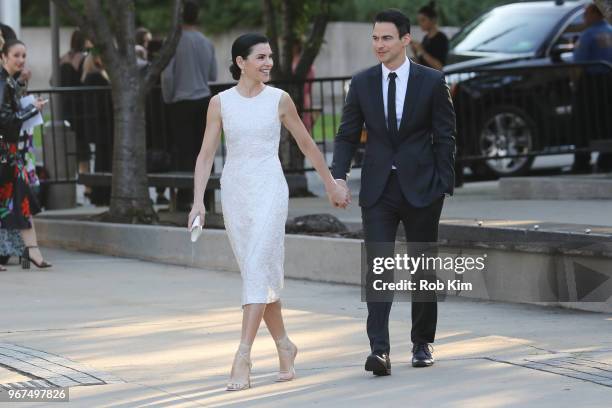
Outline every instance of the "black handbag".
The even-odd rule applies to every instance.
[[[3,136],[0,135],[0,186],[4,184],[11,179],[10,165],[8,159],[8,152],[7,145],[4,143]]]

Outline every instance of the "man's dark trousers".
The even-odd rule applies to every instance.
[[[396,239],[399,223],[403,224],[406,235],[406,242],[410,243],[419,242],[436,242],[438,238],[438,224],[444,200],[443,196],[429,205],[421,208],[414,207],[405,198],[401,191],[396,172],[392,170],[384,190],[379,200],[372,206],[362,209],[362,215],[366,246],[368,249],[368,243],[393,243]],[[379,354],[390,352],[390,345],[388,323],[392,302],[367,302],[368,310],[367,331],[372,352]],[[434,298],[427,301],[416,301],[412,300],[412,323],[411,338],[413,343],[434,343],[437,321],[437,304]],[[384,255],[392,257],[394,253],[388,253]]]

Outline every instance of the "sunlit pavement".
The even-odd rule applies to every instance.
[[[46,249],[45,254],[55,265],[52,270],[22,270],[16,265],[9,266],[9,271],[0,273],[0,342],[51,354],[70,361],[84,371],[117,380],[106,384],[70,387],[71,406],[93,407],[178,406],[208,406],[267,407],[273,406],[366,407],[374,406],[461,407],[551,406],[606,407],[612,399],[612,315],[570,311],[561,309],[452,299],[440,304],[434,368],[418,369],[410,367],[410,304],[394,304],[391,324],[393,375],[377,379],[362,369],[368,350],[365,326],[366,311],[358,287],[287,280],[284,300],[287,329],[300,349],[297,361],[298,379],[289,383],[274,383],[277,359],[273,341],[263,325],[253,348],[253,389],[233,394],[223,391],[240,331],[240,276],[235,273],[210,271],[88,254]],[[0,370],[0,384],[22,381],[27,377],[4,369]]]

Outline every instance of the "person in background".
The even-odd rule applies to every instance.
[[[19,230],[13,229],[0,229],[0,265],[6,265],[11,257],[22,257],[25,249],[25,245],[22,238]],[[36,159],[33,152],[33,131],[30,129],[26,131],[23,131],[21,135],[24,140],[25,146],[23,146],[24,163],[24,167],[29,176],[30,186],[33,190],[38,190],[40,183],[36,171]],[[25,96],[28,82],[31,77],[31,71],[24,65],[22,69],[13,76],[16,80],[18,85],[20,85],[20,93],[18,97]],[[3,25],[2,32],[6,32],[10,39],[15,39],[14,32],[10,26]],[[0,35],[0,50],[3,46],[5,41],[2,35]]]
[[[412,50],[416,57],[419,64],[438,70],[442,70],[446,62],[449,49],[449,41],[447,37],[443,32],[439,30],[437,23],[438,17],[435,1],[431,1],[428,5],[424,6],[419,9],[417,18],[419,26],[426,34],[421,43],[413,40],[411,43]],[[462,186],[464,182],[464,167],[460,160],[455,160],[455,186],[458,187]],[[457,135],[457,156],[459,158],[462,146],[461,135]]]
[[[312,111],[312,90],[313,82],[304,82],[302,105],[303,111],[301,117],[303,122],[308,132],[311,133],[316,119]],[[294,44],[293,51],[292,70],[294,73],[300,60],[303,49],[303,42],[301,41]],[[306,77],[307,80],[313,80],[315,77],[315,70],[314,64],[309,67]]]
[[[136,30],[135,41],[135,50],[137,58],[137,63],[140,68],[144,67],[149,65],[148,52],[148,48],[149,44],[152,39],[152,34],[147,28],[141,27]]]
[[[612,127],[609,110],[612,102],[612,88],[606,90],[604,85],[612,83],[605,77],[610,75],[610,69],[600,64],[586,67],[576,82],[576,115],[575,119],[577,123],[576,129],[581,129],[577,146],[587,146],[590,140],[601,139],[607,139],[611,136],[606,134]],[[603,14],[595,3],[591,3],[585,6],[584,21],[587,27],[581,34],[573,52],[574,62],[589,62],[602,61],[612,63],[612,26],[605,21]],[[587,173],[591,171],[591,152],[582,152],[575,155],[572,172],[577,173]],[[597,161],[597,168],[604,171],[612,171],[612,153],[606,152],[600,152]]]
[[[2,37],[4,41],[12,40],[13,39],[17,39],[17,37],[15,31],[9,26],[2,23],[0,23],[0,32]]]
[[[110,90],[91,90],[84,95],[83,107],[84,111],[84,129],[88,140],[95,142],[95,151],[94,172],[112,172],[113,115],[113,110]],[[94,47],[84,60],[82,81],[83,85],[89,87],[110,85],[109,78],[106,72],[98,50]],[[109,205],[110,199],[111,187],[105,186],[92,188],[90,199],[93,205]]]
[[[161,79],[163,100],[167,104],[170,140],[174,148],[175,166],[176,170],[188,172],[193,170],[200,147],[206,123],[206,117],[211,95],[209,81],[217,80],[217,65],[213,43],[197,30],[199,7],[194,1],[188,0],[184,2],[182,33],[173,58],[162,73]],[[190,210],[193,197],[192,189],[179,189],[177,193],[177,210]]]
[[[70,124],[70,128],[75,132],[77,153],[77,158],[79,169],[79,173],[86,173],[90,171],[89,165],[91,153],[87,136],[84,132],[83,111],[83,99],[81,91],[75,91],[61,94],[62,117]],[[59,75],[59,87],[72,87],[74,88],[83,86],[81,79],[83,75],[83,64],[88,51],[93,45],[78,28],[72,32],[70,43],[70,50],[60,58]],[[85,193],[86,197],[90,195],[91,189],[86,186]]]
[[[12,256],[21,256],[25,248],[18,230],[6,229],[0,228],[0,271],[6,271],[3,265],[6,265]],[[4,45],[4,38],[0,33],[0,50]],[[6,32],[5,31],[4,27],[11,27],[3,25],[2,33]],[[1,150],[0,154],[2,154]]]
[[[431,1],[428,5],[424,6],[419,9],[417,18],[419,26],[426,34],[421,43],[414,41],[411,42],[411,48],[416,57],[419,64],[439,70],[445,65],[449,48],[449,41],[446,35],[438,29],[437,23],[438,13],[436,9],[435,1]]]
[[[0,185],[0,228],[8,230],[19,230],[25,246],[21,256],[23,269],[29,268],[31,263],[40,268],[48,268],[53,266],[45,261],[37,245],[37,240],[32,216],[40,212],[40,207],[31,187],[30,173],[26,163],[26,156],[29,145],[27,132],[22,132],[23,123],[40,112],[47,102],[39,98],[31,105],[22,108],[19,100],[23,93],[21,81],[15,78],[22,78],[26,59],[26,48],[24,43],[15,39],[5,41],[2,48],[2,68],[0,72],[0,133],[2,137],[0,149],[0,161],[2,165],[2,181]]]
[[[155,107],[156,101],[160,100],[159,90],[155,87],[148,92],[146,99],[146,126],[147,148],[147,172],[157,172],[161,169],[150,165],[155,162],[155,159],[161,156],[165,156],[167,152],[153,148],[153,133],[159,129],[156,125],[161,116],[156,116]],[[146,27],[141,27],[136,30],[135,42],[136,44],[135,49],[137,60],[137,64],[141,70],[150,65],[151,57],[149,54],[149,47],[153,39],[150,31]],[[168,204],[169,200],[164,195],[166,189],[163,187],[157,187],[156,190],[157,195],[155,203],[159,205]]]

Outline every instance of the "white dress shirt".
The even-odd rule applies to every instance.
[[[397,124],[397,128],[399,129],[402,117],[405,97],[406,95],[408,81],[410,69],[410,63],[408,58],[406,56],[404,63],[394,71],[389,70],[384,64],[381,64],[382,68],[382,86],[384,109],[385,119],[387,119],[388,114],[387,105],[387,101],[389,81],[389,72],[394,72],[398,75],[395,79],[396,87],[396,96],[395,100]],[[395,165],[392,165],[392,169],[396,169]]]

